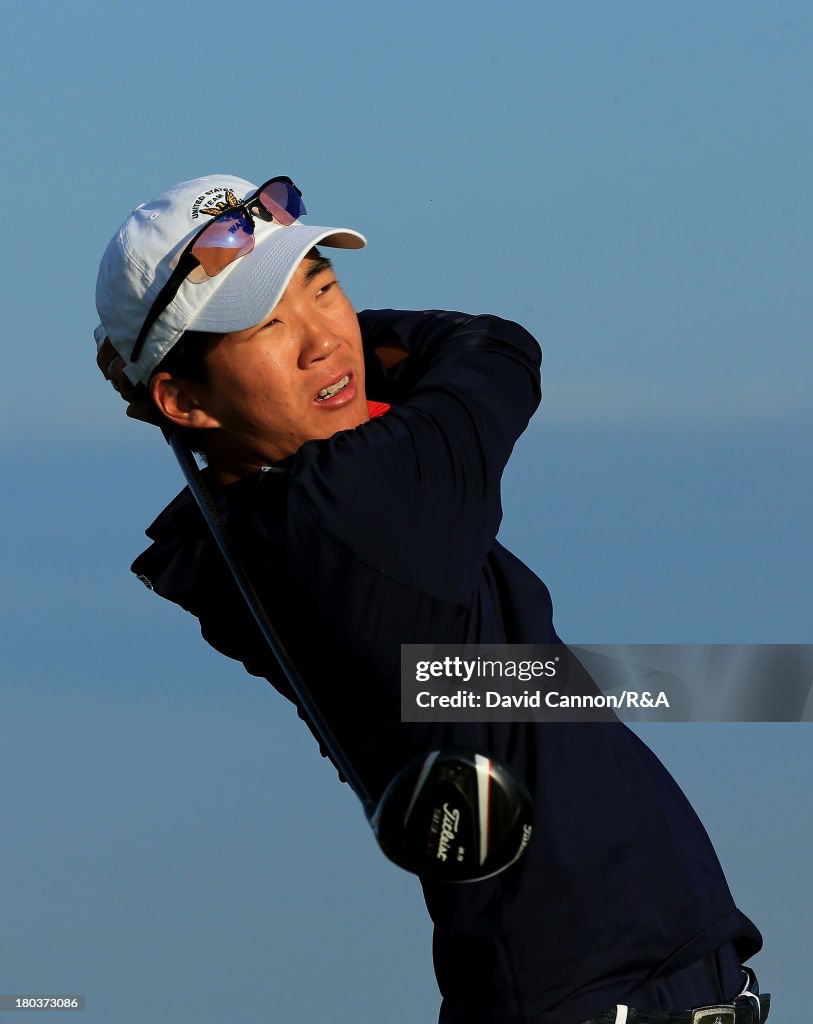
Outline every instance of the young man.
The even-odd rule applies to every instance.
[[[240,178],[218,175],[181,184],[130,215],[107,247],[97,285],[99,364],[130,404],[129,414],[190,429],[206,457],[218,504],[270,617],[369,792],[376,798],[394,773],[416,754],[447,746],[471,747],[498,756],[522,776],[536,803],[536,829],[526,855],[500,876],[468,885],[422,884],[435,927],[434,953],[444,1024],[576,1024],[592,1017],[621,1024],[637,1011],[675,1011],[734,1002],[747,982],[740,964],[762,946],[756,927],[735,907],[709,839],[678,787],[650,751],[623,724],[408,724],[400,722],[400,643],[558,643],[549,593],[540,579],[498,543],[501,473],[539,401],[539,348],[522,327],[493,317],[441,312],[366,311],[357,318],[331,267],[313,246],[361,247],[365,240],[355,231],[303,225],[301,197],[290,179],[273,179],[259,189]],[[206,641],[287,692],[188,492],[182,492],[147,530],[152,544],[132,567],[148,586],[197,615]],[[737,1001],[737,1024],[759,1024],[759,1002],[745,995]],[[719,1008],[720,1024],[733,1024],[733,1009]]]

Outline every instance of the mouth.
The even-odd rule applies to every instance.
[[[347,374],[335,382],[320,390],[315,397],[316,402],[323,402],[333,397],[343,391],[348,385],[351,379],[351,375]]]

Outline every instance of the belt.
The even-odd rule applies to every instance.
[[[767,1018],[770,1006],[770,994],[756,995],[749,993],[746,998],[739,998],[733,1003],[704,1006],[680,1012],[650,1011],[620,1005],[584,1022],[584,1024],[764,1024]]]

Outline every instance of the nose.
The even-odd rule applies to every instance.
[[[318,361],[328,358],[341,344],[341,339],[329,325],[318,320],[310,320],[303,328],[299,356],[299,366],[303,369]]]

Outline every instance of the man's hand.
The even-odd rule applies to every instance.
[[[162,419],[153,403],[147,390],[143,385],[134,385],[125,374],[126,362],[119,354],[107,337],[97,352],[97,364],[105,378],[110,381],[113,387],[127,404],[126,416],[158,426],[162,426]]]

